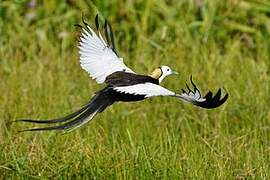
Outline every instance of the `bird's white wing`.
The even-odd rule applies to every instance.
[[[108,75],[112,74],[114,72],[119,71],[123,71],[127,72],[134,73],[131,69],[126,66],[123,61],[123,58],[119,58],[103,39],[101,34],[100,31],[98,36],[94,31],[93,31],[89,25],[85,24],[85,28],[82,27],[82,33],[80,39],[79,45],[80,61],[81,67],[89,73],[90,77],[91,77],[97,81],[97,83],[103,83]]]
[[[203,97],[199,90],[193,82],[191,76],[191,83],[193,86],[193,90],[190,89],[188,85],[187,84],[187,89],[188,91],[183,90],[183,93],[179,94],[169,90],[161,86],[155,84],[149,83],[145,83],[128,86],[117,87],[113,87],[114,90],[121,93],[136,95],[142,95],[146,98],[156,96],[167,96],[176,97],[187,102],[192,103],[192,104],[200,107],[209,109],[211,108],[215,108],[221,105],[227,100],[228,96],[226,93],[224,97],[221,97],[221,90],[219,89],[217,93],[215,95],[210,91],[204,96]]]
[[[143,84],[139,84],[128,86],[116,87],[112,88],[118,92],[125,93],[125,94],[142,95],[146,97],[146,98],[156,96],[173,96],[177,95],[173,92],[161,86],[151,83],[141,83]]]

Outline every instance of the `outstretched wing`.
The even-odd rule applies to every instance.
[[[129,86],[127,86],[113,87],[114,90],[118,92],[133,95],[141,95],[147,98],[155,96],[174,96],[177,94],[161,86],[151,83],[140,83],[142,84],[137,84]]]
[[[195,105],[200,107],[209,109],[218,107],[222,105],[227,99],[228,98],[228,94],[227,92],[223,98],[221,98],[221,89],[219,89],[217,93],[213,96],[213,94],[210,90],[203,98],[200,91],[196,86],[192,80],[192,75],[190,79],[190,80],[193,87],[193,91],[186,83],[187,91],[183,89],[182,90],[182,94],[178,95],[182,100],[189,102]]]
[[[103,83],[108,75],[112,74],[114,72],[119,71],[123,71],[127,72],[134,73],[133,71],[124,64],[123,59],[118,57],[115,50],[113,35],[110,24],[106,20],[105,25],[105,33],[107,41],[106,43],[99,31],[97,35],[93,30],[87,23],[83,21],[84,27],[80,26],[82,29],[79,45],[80,61],[81,67],[88,72],[90,76],[98,82],[96,83]],[[96,26],[98,31],[99,25],[98,20],[98,16],[96,16]]]
[[[200,107],[209,109],[218,107],[224,103],[227,99],[228,98],[228,94],[226,94],[222,99],[221,96],[221,90],[219,89],[217,93],[213,96],[213,94],[210,90],[204,97],[201,94],[201,93],[192,80],[192,76],[191,79],[191,84],[193,85],[193,89],[192,91],[188,85],[187,86],[186,84],[188,92],[182,89],[183,93],[182,94],[178,94],[163,87],[152,83],[143,83],[129,86],[113,87],[114,90],[118,92],[127,94],[132,95],[141,95],[145,97],[146,98],[157,96],[168,96],[177,97],[184,101],[192,103],[192,104]]]

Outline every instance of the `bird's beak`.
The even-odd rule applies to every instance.
[[[178,72],[174,71],[172,71],[172,74],[176,75],[180,74]]]

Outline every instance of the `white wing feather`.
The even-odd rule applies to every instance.
[[[90,32],[83,28],[83,31],[80,40],[79,46],[80,60],[81,67],[89,73],[90,77],[91,77],[97,81],[97,83],[103,83],[108,75],[112,74],[114,72],[119,71],[123,71],[127,72],[134,73],[132,70],[125,65],[122,58],[118,58],[111,48],[109,48],[105,41],[103,39],[101,34],[99,32],[99,37],[88,25],[87,28]]]
[[[173,96],[177,95],[173,92],[161,86],[151,83],[145,83],[141,84],[138,84],[129,86],[115,87],[113,89],[119,92],[129,94],[140,95],[144,95],[146,98],[156,96]]]
[[[189,103],[190,101],[197,102],[202,102],[206,101],[206,99],[200,96],[202,95],[200,94],[199,90],[195,89],[194,92],[191,92],[191,91],[188,93],[186,92],[179,95],[179,97],[183,99],[184,100],[188,101]]]
[[[194,92],[193,92],[178,94],[167,89],[161,86],[151,83],[145,83],[141,84],[138,84],[129,86],[115,87],[113,89],[119,92],[128,94],[139,95],[144,95],[146,98],[156,96],[171,96],[178,97],[183,100],[190,102],[202,102],[206,101],[206,99],[201,97],[201,95],[199,91],[196,88]]]

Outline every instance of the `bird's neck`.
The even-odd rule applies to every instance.
[[[166,76],[167,75],[163,75],[158,78],[160,84]]]

